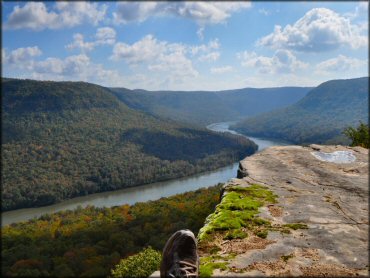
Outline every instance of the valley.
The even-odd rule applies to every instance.
[[[187,176],[224,167],[256,151],[257,147],[253,142],[243,137],[230,134],[221,134],[202,128],[156,118],[142,112],[131,109],[123,103],[108,89],[92,84],[80,82],[56,82],[3,79],[3,121],[2,154],[3,164],[2,211],[50,205],[68,199],[89,194],[114,190]]]
[[[289,142],[296,144],[319,143],[349,143],[341,133],[345,127],[360,121],[366,122],[366,106],[368,83],[366,78],[328,81],[313,89],[294,87],[255,89],[250,88],[216,92],[174,92],[168,91],[154,92],[116,88],[111,89],[84,82],[55,82],[9,79],[4,79],[3,116],[3,193],[2,211],[49,206],[74,198],[101,192],[113,191],[146,184],[168,181],[211,171],[230,165],[256,151],[258,145],[260,149],[277,144],[283,145]],[[208,121],[216,119],[232,119],[224,122],[213,123]],[[238,114],[233,115],[218,108],[227,109]],[[236,120],[247,115],[247,119],[240,121]],[[348,103],[352,108],[344,109]],[[259,137],[272,139],[261,140]],[[222,179],[214,182],[226,181]]]
[[[369,275],[369,188],[368,163],[370,143],[369,114],[369,1],[63,1],[2,1],[1,110],[1,264],[0,277],[89,277],[128,278],[191,277],[201,278],[232,277],[340,277]]]
[[[66,210],[72,210],[80,207],[84,208],[88,206],[101,207],[99,208],[117,206],[128,204],[132,205],[138,202],[144,202],[174,195],[220,183],[225,183],[230,179],[235,177],[238,169],[238,161],[225,167],[210,171],[186,177],[159,182],[107,192],[97,193],[60,202],[56,204],[52,205],[35,208],[27,208],[8,211],[1,214],[2,220],[2,226],[29,220],[44,215]],[[248,138],[258,145],[258,153],[269,146],[284,145],[287,143],[275,141],[264,140],[252,137]],[[210,125],[206,128],[216,132],[228,132],[240,135],[236,132],[229,129],[231,122],[223,122]]]
[[[24,81],[8,79],[4,83],[6,89],[3,105],[4,119],[3,150],[4,154],[2,230],[3,252],[5,259],[2,263],[3,275],[53,275],[60,274],[73,276],[88,275],[107,275],[115,268],[122,258],[142,252],[148,245],[159,251],[170,234],[181,228],[191,228],[196,234],[200,229],[201,274],[225,271],[232,274],[250,266],[244,262],[239,264],[239,257],[232,252],[226,256],[204,253],[204,243],[219,249],[217,241],[204,241],[204,230],[213,237],[213,230],[207,226],[219,201],[221,184],[225,183],[227,189],[230,184],[247,175],[244,171],[247,158],[239,163],[237,161],[249,156],[251,161],[257,160],[273,150],[300,149],[300,146],[285,146],[300,143],[296,138],[285,136],[275,136],[268,140],[269,134],[249,132],[241,128],[246,122],[271,114],[269,121],[277,120],[279,111],[295,111],[297,106],[304,107],[306,112],[288,119],[282,118],[281,123],[297,120],[313,111],[328,118],[334,114],[335,109],[330,108],[333,98],[328,97],[322,102],[323,94],[317,95],[316,91],[324,92],[320,86],[290,106],[251,117],[243,121],[224,114],[226,121],[207,123],[214,118],[211,114],[197,115],[194,119],[198,124],[185,121],[170,114],[154,113],[128,104],[109,89],[92,84],[79,82],[52,82]],[[256,217],[256,227],[249,223],[238,233],[248,235],[250,239],[238,239],[231,231],[225,242],[230,245],[256,240],[269,242],[266,238],[270,229],[269,222]],[[361,105],[364,95],[362,89],[342,93],[343,103],[350,100],[345,95],[354,92],[359,93],[357,103],[352,96],[353,106]],[[358,119],[352,114],[329,118],[333,122]],[[252,185],[255,194],[267,194],[264,188]],[[213,261],[215,257],[223,263],[220,270]],[[252,270],[260,274],[267,270],[258,266]],[[221,223],[233,223],[234,219],[228,218]],[[278,151],[272,160],[286,153]],[[355,269],[348,269],[342,271],[357,273]],[[241,258],[248,254],[240,250]],[[325,107],[327,114],[323,114],[321,107]],[[318,98],[311,102],[313,96]],[[148,232],[154,236],[147,237]]]
[[[131,90],[123,88],[111,88],[117,97],[130,107],[157,117],[168,119],[200,126],[205,126],[213,123],[240,120],[244,118],[253,116],[276,109],[286,107],[302,99],[312,87],[281,87],[279,88],[245,88],[232,90],[216,91],[159,91]]]

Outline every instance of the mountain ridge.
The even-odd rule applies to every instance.
[[[89,83],[79,82],[50,82],[23,80],[9,80],[2,83],[3,93],[2,112],[3,127],[2,134],[3,165],[2,210],[6,210],[52,204],[66,199],[98,192],[108,191],[186,176],[205,171],[212,170],[228,165],[255,151],[257,147],[254,143],[242,137],[229,134],[221,134],[207,130],[158,118],[130,108],[118,99],[109,89]]]
[[[312,143],[327,144],[347,144],[350,142],[341,133],[347,126],[356,126],[361,122],[368,122],[368,96],[369,92],[368,77],[362,77],[362,78],[330,80],[321,84],[317,87],[308,92],[306,96],[296,103],[288,107],[272,111],[253,117],[244,120],[234,125],[233,128],[242,133],[258,137],[282,139],[298,144],[308,144]]]
[[[280,87],[276,88],[247,88],[231,90],[215,91],[160,91],[132,90],[124,88],[110,88],[127,106],[143,111],[152,115],[181,122],[205,126],[211,123],[241,119],[246,117],[255,115],[278,108],[284,107],[301,99],[308,91],[312,87]]]

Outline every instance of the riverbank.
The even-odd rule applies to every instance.
[[[118,190],[93,194],[68,200],[52,205],[43,207],[22,209],[9,211],[2,213],[1,218],[1,222],[2,226],[28,220],[42,215],[48,213],[53,213],[64,210],[70,210],[75,209],[80,206],[85,207],[89,205],[97,207],[109,207],[127,204],[132,205],[138,202],[144,202],[170,196],[177,194],[195,190],[200,188],[212,186],[219,183],[223,183],[236,176],[238,166],[238,162],[234,164],[212,171],[178,179],[155,183]]]
[[[228,166],[211,171],[177,179],[160,182],[113,191],[97,193],[81,197],[78,197],[45,207],[31,208],[8,211],[1,214],[1,226],[28,220],[42,215],[48,213],[53,213],[64,210],[70,210],[75,209],[80,206],[85,207],[89,205],[97,207],[109,207],[127,204],[131,205],[137,202],[145,202],[151,200],[156,200],[165,197],[214,185],[220,183],[224,183],[231,179],[237,177],[238,161]],[[235,134],[242,135],[228,128],[234,122],[223,122],[209,125],[207,128],[217,132],[229,132]],[[259,147],[258,152],[268,147],[278,145],[285,145],[285,143],[259,139],[259,138],[246,137],[254,141]]]

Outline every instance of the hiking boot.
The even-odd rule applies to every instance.
[[[193,233],[189,230],[180,230],[175,233],[170,237],[165,246],[163,250],[162,260],[160,270],[160,278],[171,277],[181,278],[190,277],[198,277],[199,261],[197,250],[197,245],[195,237]]]

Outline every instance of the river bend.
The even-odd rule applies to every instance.
[[[84,207],[91,205],[98,207],[108,207],[129,204],[131,205],[137,202],[143,202],[151,200],[155,200],[173,195],[206,187],[212,186],[218,183],[222,183],[226,182],[230,179],[236,177],[238,167],[238,163],[234,163],[230,165],[216,170],[177,179],[128,188],[114,191],[98,193],[72,199],[48,206],[36,208],[30,208],[8,211],[1,214],[2,226],[9,224],[28,220],[42,215],[48,213],[54,213],[63,210],[72,210],[79,206]],[[229,126],[235,122],[223,122],[221,123],[215,123],[207,126],[208,129],[219,132],[227,132],[242,135],[232,130],[229,130]],[[259,146],[258,152],[268,147],[278,145],[286,145],[285,143],[251,137],[247,137],[252,140]]]

